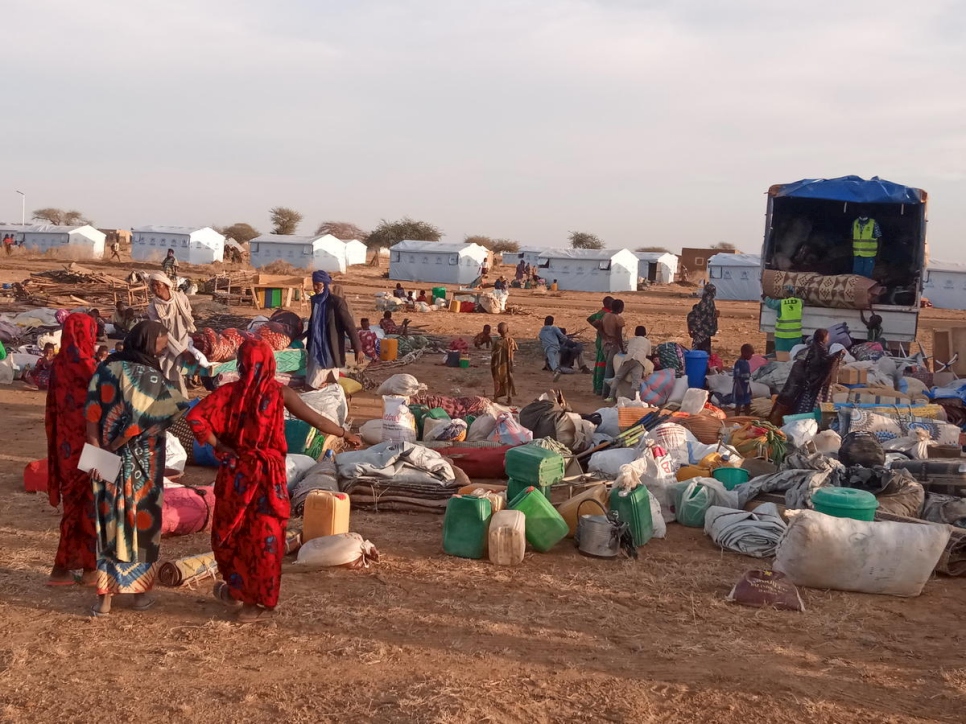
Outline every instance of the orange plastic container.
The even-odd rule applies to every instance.
[[[383,361],[395,361],[398,356],[398,338],[382,338],[380,342],[380,359]]]
[[[583,515],[596,515],[605,514],[608,509],[609,492],[605,483],[596,485],[556,506],[558,511],[566,522],[569,528],[568,537],[573,537],[576,531],[578,519],[578,509],[584,501],[593,500],[600,504],[588,503],[583,509]]]
[[[349,532],[350,508],[350,500],[348,494],[319,490],[315,490],[308,494],[304,504],[302,537],[303,543],[315,538],[346,533]]]
[[[461,310],[461,303],[454,298],[450,301],[449,311],[455,313],[459,313]]]

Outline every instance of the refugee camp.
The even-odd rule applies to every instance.
[[[13,139],[0,196],[0,405],[4,423],[0,475],[0,719],[13,722],[149,717],[162,721],[517,722],[966,722],[966,667],[959,630],[966,610],[966,338],[963,187],[955,165],[956,117],[945,96],[964,46],[950,41],[955,18],[917,17],[886,1],[872,17],[845,7],[780,8],[768,19],[752,4],[660,8],[593,2],[467,8],[433,2],[344,6],[124,6],[106,1],[81,9],[50,3],[8,9],[16,99],[4,123]],[[48,115],[51,72],[73,89],[69,115]],[[801,49],[824,47],[853,58],[856,75],[840,73],[840,62]],[[82,54],[60,47],[83,35]]]

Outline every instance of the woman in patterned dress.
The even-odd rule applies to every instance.
[[[109,616],[113,595],[134,594],[134,610],[146,610],[156,601],[147,595],[155,579],[160,550],[161,518],[165,456],[165,430],[187,406],[186,400],[166,382],[159,360],[168,342],[165,328],[159,322],[143,321],[135,326],[125,340],[123,351],[114,354],[98,367],[90,382],[86,408],[87,442],[121,456],[121,468],[116,480],[103,480],[96,471],[92,471],[97,549],[96,589],[100,601],[90,610],[94,616]]]
[[[284,409],[326,434],[344,437],[352,447],[362,442],[339,425],[309,408],[293,390],[275,381],[276,363],[272,349],[262,341],[250,340],[243,343],[238,352],[239,380],[223,386],[196,405],[187,416],[196,440],[213,446],[220,463],[215,485],[216,501],[212,524],[212,548],[223,580],[215,584],[214,595],[225,605],[237,609],[237,619],[241,624],[268,620],[278,601],[282,561],[285,551],[285,531],[290,514],[285,465],[287,448],[284,431]]]
[[[595,346],[596,354],[592,380],[594,394],[601,395],[603,391],[606,367],[606,353],[604,350],[603,337],[601,328],[601,324],[604,316],[611,311],[611,306],[614,300],[612,296],[606,296],[603,300],[602,305],[602,309],[587,318],[587,322],[594,327],[597,333]]]

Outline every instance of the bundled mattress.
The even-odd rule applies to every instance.
[[[874,280],[856,275],[839,275],[825,276],[810,272],[785,272],[773,270],[765,270],[762,274],[762,290],[766,296],[776,299],[786,297],[784,289],[788,286],[794,287],[799,297],[803,299],[806,306],[846,309],[867,309],[876,302],[884,289]]]

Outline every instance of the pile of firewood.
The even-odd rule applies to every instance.
[[[18,300],[32,304],[48,306],[61,306],[84,305],[88,306],[107,305],[113,306],[119,301],[124,301],[134,307],[142,307],[148,304],[149,297],[147,285],[138,282],[130,283],[123,279],[82,267],[72,262],[63,269],[34,273],[27,279],[15,286],[15,296]]]

